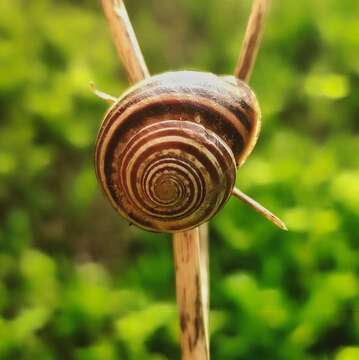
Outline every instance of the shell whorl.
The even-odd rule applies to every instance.
[[[232,77],[221,78],[209,73],[189,72],[172,72],[155,76],[138,84],[125,93],[110,109],[103,120],[97,139],[96,154],[96,171],[101,186],[115,209],[130,222],[148,230],[168,232],[184,231],[209,220],[224,204],[230,196],[235,181],[236,167],[244,162],[254,146],[259,130],[259,109],[254,95],[245,83],[235,83]]]

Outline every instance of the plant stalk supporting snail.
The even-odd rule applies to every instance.
[[[181,328],[182,360],[201,359],[205,360],[209,358],[208,311],[209,298],[208,281],[208,250],[207,225],[203,224],[201,231],[201,236],[198,228],[173,235],[175,263],[176,283],[177,301],[179,308]],[[149,73],[135,35],[124,4],[122,0],[102,0],[103,8],[109,24],[118,55],[123,63],[130,83],[135,83],[149,76]],[[187,323],[184,328],[183,319]]]
[[[176,233],[173,236],[176,282],[177,303],[179,308],[181,330],[182,360],[206,360],[210,358],[209,351],[208,311],[209,306],[208,273],[208,229],[206,223],[200,227],[187,231]],[[109,23],[113,38],[118,54],[124,65],[129,81],[133,84],[150,76],[125,7],[122,0],[102,0],[103,8]],[[232,85],[239,86],[241,80],[248,81],[254,65],[260,42],[263,29],[265,15],[267,11],[269,0],[254,0],[237,66],[235,70],[235,75],[239,80],[234,79]],[[233,195],[248,204],[282,229],[286,229],[285,225],[275,216],[259,204],[237,189],[233,189]],[[106,94],[94,89],[95,94],[109,103],[114,102],[114,98]],[[253,142],[247,144],[248,155],[255,143],[257,136],[252,136]],[[243,81],[241,86],[247,87]]]

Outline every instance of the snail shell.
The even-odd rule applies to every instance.
[[[164,232],[176,232],[191,229],[207,221],[216,214],[229,198],[235,182],[236,170],[246,159],[255,145],[260,127],[260,111],[255,95],[245,83],[231,76],[220,77],[210,73],[187,71],[163,73],[145,80],[132,87],[109,109],[102,123],[97,139],[95,159],[97,176],[104,192],[115,209],[130,222],[148,230]]]

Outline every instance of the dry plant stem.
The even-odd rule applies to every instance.
[[[284,222],[281,220],[275,215],[265,208],[263,206],[235,187],[232,192],[232,195],[243,202],[251,207],[256,211],[262,215],[274,224],[281,229],[286,231],[288,230]]]
[[[204,303],[203,280],[201,261],[199,234],[199,227],[192,230],[175,234],[173,239],[175,264],[177,301],[180,313],[181,340],[182,352],[182,360],[209,360],[208,328],[206,325],[206,311]]]
[[[180,315],[182,354],[182,360],[209,360],[208,310],[209,302],[208,273],[208,249],[207,224],[201,228],[201,242],[199,228],[174,235],[173,237],[175,264],[177,301]],[[149,73],[135,35],[124,4],[122,0],[101,0],[111,31],[118,54],[123,63],[130,83],[135,83],[149,77]],[[98,96],[107,101],[112,100],[107,95],[97,91]]]
[[[207,330],[207,335],[209,335],[209,318],[210,298],[209,293],[210,295],[209,262],[209,241],[208,243],[209,235],[209,227],[207,222],[199,227],[200,243],[200,252],[201,270],[202,282],[203,300],[205,327]],[[207,340],[209,345],[209,337]]]
[[[101,0],[103,8],[109,24],[115,46],[118,54],[125,68],[129,82],[133,84],[144,79],[144,78],[149,77],[149,73],[131,23],[128,16],[125,6],[122,0]]]
[[[248,82],[256,59],[262,36],[264,25],[265,16],[268,10],[269,6],[270,0],[254,0],[251,11],[246,30],[244,38],[240,55],[235,71],[235,76],[240,79],[244,81]]]
[[[95,96],[97,96],[97,97],[111,105],[115,103],[117,99],[116,98],[116,97],[110,95],[102,91],[98,90],[93,82],[90,82],[90,87]]]

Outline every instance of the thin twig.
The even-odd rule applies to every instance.
[[[209,360],[208,307],[209,302],[208,275],[208,240],[205,225],[201,230],[201,242],[199,228],[174,235],[173,240],[175,263],[177,301],[180,315],[182,355],[182,360]],[[115,45],[120,58],[124,65],[130,83],[135,83],[149,76],[147,68],[124,4],[122,0],[101,0],[112,34]]]
[[[117,100],[117,98],[102,91],[98,90],[93,82],[90,82],[90,87],[95,96],[111,105],[115,103]]]
[[[248,82],[256,59],[259,47],[261,42],[264,25],[265,16],[268,10],[269,6],[270,0],[254,0],[253,3],[246,30],[239,58],[235,71],[235,76],[240,79]]]
[[[182,355],[182,360],[209,360],[208,328],[206,325],[206,307],[204,303],[203,288],[204,287],[202,274],[201,259],[199,236],[199,228],[181,233],[176,233],[173,238],[176,278],[176,284],[177,302],[179,307],[180,315]]]
[[[232,191],[232,195],[243,202],[251,207],[256,211],[262,215],[278,227],[283,230],[288,231],[287,227],[283,221],[256,201],[245,194],[237,188],[235,187]]]
[[[136,36],[129,18],[123,0],[101,0],[103,8],[109,24],[117,52],[125,68],[129,82],[133,84],[144,79],[145,78],[150,76],[142,53],[137,40]]]

